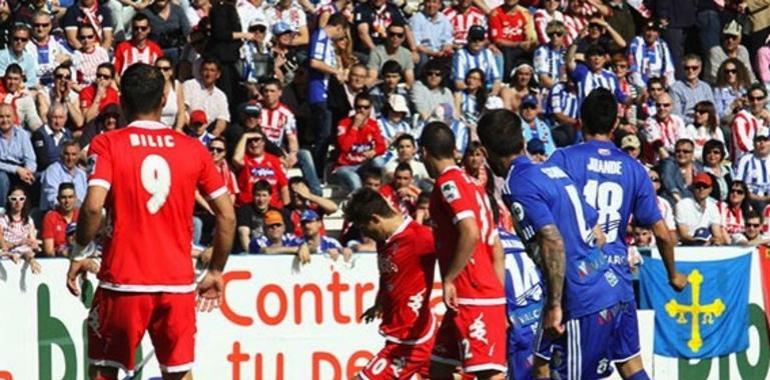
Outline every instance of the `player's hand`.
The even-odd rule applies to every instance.
[[[298,259],[301,264],[306,264],[310,262],[311,261],[311,257],[310,250],[307,244],[302,244],[299,248],[297,253]]]
[[[197,286],[198,299],[197,300],[197,307],[198,311],[209,312],[216,308],[218,308],[222,294],[223,284],[222,276],[221,272],[213,272],[209,270]]]
[[[368,309],[361,315],[359,319],[364,321],[365,323],[369,323],[373,321],[375,319],[380,319],[382,316],[382,312],[381,308],[377,305],[374,305]]]
[[[546,307],[545,312],[545,316],[543,320],[543,328],[546,334],[550,338],[555,338],[563,334],[566,329],[562,323],[563,314],[562,316],[562,310],[560,306],[556,306],[554,307]]]
[[[67,274],[67,282],[66,280],[67,287],[71,294],[77,297],[80,295],[80,291],[78,283],[78,277],[84,277],[88,271],[89,265],[88,260],[80,260],[78,261],[70,261],[70,265]]]
[[[673,277],[669,279],[669,284],[672,288],[673,289],[678,292],[682,291],[686,286],[687,284],[687,277],[683,274],[679,272],[676,272]]]
[[[453,282],[448,282],[444,281],[442,285],[443,289],[443,300],[447,308],[456,311],[458,310],[458,303],[455,285]]]

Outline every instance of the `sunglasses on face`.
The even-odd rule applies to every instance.
[[[170,66],[157,66],[158,69],[162,71],[171,71],[172,69],[172,67]]]
[[[693,153],[693,150],[680,149],[676,149],[675,152],[677,154],[689,154]]]
[[[696,71],[700,69],[700,67],[698,66],[684,66],[685,70],[690,71]]]
[[[43,28],[47,27],[51,25],[51,23],[36,23],[32,25],[34,26],[32,27],[37,28]]]
[[[672,106],[672,104],[670,103],[656,103],[656,106],[659,108],[667,108]]]
[[[9,196],[8,199],[12,202],[24,202],[26,199],[26,197],[24,196]]]
[[[702,190],[709,189],[712,187],[710,186],[702,183],[698,183],[694,185],[694,188],[697,190]]]
[[[96,76],[99,79],[112,79],[112,77],[111,75],[103,74],[98,73]]]
[[[30,39],[29,38],[21,37],[15,37],[14,35],[13,40],[15,42],[26,42]]]
[[[745,193],[743,189],[731,189],[730,192],[738,195],[744,195]]]
[[[356,104],[355,107],[356,109],[367,110],[371,108],[371,104],[367,105],[360,104]]]
[[[403,38],[405,34],[406,33],[402,33],[390,32],[388,34],[389,37]]]
[[[561,37],[562,37],[564,33],[562,32],[552,32],[547,34],[550,36]]]
[[[735,69],[725,69],[725,73],[728,74],[737,74],[737,70]]]
[[[145,32],[149,30],[151,28],[148,26],[135,26],[134,29],[140,32]]]
[[[210,152],[215,153],[221,153],[225,152],[225,148],[214,147],[210,147],[209,150]]]
[[[748,99],[752,101],[761,101],[765,99],[765,96],[748,96]]]
[[[700,114],[708,114],[708,111],[706,110],[701,109],[697,109],[696,108],[695,113]]]
[[[263,140],[262,139],[261,137],[257,137],[248,140],[248,144],[250,144],[254,145],[259,143]]]
[[[90,40],[95,38],[95,35],[91,34],[93,35],[82,35],[78,36],[78,39],[81,40]]]
[[[69,75],[65,74],[56,74],[55,77],[55,79],[59,79],[59,80],[63,79],[65,80],[69,79]]]
[[[441,72],[439,71],[429,71],[425,74],[428,76],[435,76],[439,77],[441,76]]]
[[[659,92],[665,90],[661,87],[651,87],[650,90],[652,92]]]
[[[757,223],[748,223],[746,224],[747,228],[759,228],[761,225]]]
[[[265,226],[269,229],[271,229],[281,227],[284,225],[282,224],[273,224]]]

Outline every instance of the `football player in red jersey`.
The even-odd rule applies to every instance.
[[[429,303],[433,283],[435,263],[435,247],[431,230],[396,211],[377,191],[363,187],[353,194],[345,209],[346,218],[365,235],[377,241],[378,268],[380,273],[379,289],[375,305],[364,313],[362,317],[367,323],[377,316],[382,318],[380,330],[386,341],[385,347],[375,356],[357,376],[358,380],[387,379],[409,379],[415,374],[428,375],[431,353],[435,337],[435,322]]]
[[[503,286],[504,257],[493,219],[489,199],[482,184],[465,173],[454,161],[455,138],[450,128],[442,122],[432,122],[425,127],[420,138],[423,159],[429,174],[435,181],[429,208],[434,227],[438,261],[442,276],[443,298],[448,310],[439,329],[432,356],[431,379],[451,379],[455,368],[460,365],[464,372],[482,379],[504,379],[507,370],[506,361],[506,327],[505,294]]]
[[[165,98],[163,76],[157,68],[144,64],[136,64],[126,69],[121,82],[121,103],[131,122],[127,127],[98,135],[92,141],[89,152],[89,186],[79,218],[71,265],[67,277],[67,286],[74,295],[79,295],[77,277],[85,272],[87,260],[81,260],[93,250],[93,239],[100,227],[103,207],[107,209],[109,225],[106,229],[101,268],[97,276],[100,282],[88,318],[88,350],[90,377],[94,379],[116,379],[119,367],[131,375],[135,366],[134,352],[148,329],[164,379],[190,379],[194,358],[194,337],[196,330],[196,287],[198,310],[209,311],[218,306],[223,286],[222,274],[234,236],[234,210],[226,189],[209,154],[200,142],[177,132],[159,122]],[[208,198],[215,213],[216,225],[213,256],[203,279],[196,285],[191,256],[193,206],[196,188]]]

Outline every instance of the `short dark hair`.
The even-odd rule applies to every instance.
[[[715,139],[710,140],[706,141],[702,149],[702,155],[701,159],[705,162],[706,155],[710,152],[714,150],[719,150],[722,158],[724,158],[725,154],[725,148],[724,144],[720,141]]]
[[[217,70],[221,70],[221,65],[218,59],[215,58],[210,56],[206,56],[202,59],[200,67],[202,68],[203,66],[208,64],[212,64],[216,66]]]
[[[435,121],[427,124],[424,128],[419,140],[420,140],[420,144],[430,155],[440,159],[454,158],[455,144],[455,137],[453,131],[444,123],[439,121]]]
[[[755,209],[750,209],[745,216],[745,221],[748,221],[749,219],[758,218],[760,219],[760,223],[761,225],[764,221],[763,215],[760,211]]]
[[[276,78],[270,77],[271,78],[267,78],[262,81],[262,88],[263,88],[269,85],[274,85],[274,86],[278,87],[279,90],[282,90],[282,85],[281,81]]]
[[[380,168],[373,166],[367,166],[360,170],[359,175],[363,183],[368,179],[372,178],[376,178],[378,180],[382,181],[382,175],[383,177],[382,171]]]
[[[227,140],[220,136],[216,137],[215,137],[209,141],[208,146],[211,146],[211,143],[216,142],[220,142],[225,145],[226,148],[227,144]]]
[[[304,177],[298,176],[294,176],[290,178],[289,177],[288,183],[290,187],[295,184],[302,183],[309,186],[307,181]]]
[[[354,106],[358,101],[363,100],[367,101],[371,104],[373,103],[372,98],[367,92],[362,92],[355,96],[354,102]]]
[[[479,120],[477,130],[480,139],[484,147],[490,152],[500,156],[509,156],[515,154],[521,153],[524,149],[525,142],[522,134],[521,121],[518,115],[511,111],[506,109],[499,109],[488,112]]]
[[[411,134],[407,133],[403,133],[396,138],[393,144],[396,146],[400,143],[405,140],[407,140],[411,142],[413,146],[416,146],[416,142],[414,137]]]
[[[110,74],[113,79],[115,75],[115,68],[113,64],[109,62],[103,62],[97,66],[97,71],[101,69],[106,69],[110,71]]]
[[[347,28],[349,24],[346,16],[341,12],[336,12],[330,16],[327,22],[327,25],[334,26],[340,26],[340,25],[346,28]]]
[[[695,146],[694,141],[688,138],[681,138],[675,141],[675,147],[677,147],[681,145],[682,144],[688,144],[694,147]]]
[[[87,23],[85,24],[81,24],[78,26],[77,35],[80,35],[80,32],[85,29],[90,29],[96,32],[96,30],[92,24]]]
[[[68,147],[73,146],[78,147],[76,148],[80,149],[80,144],[77,142],[73,140],[68,140],[63,142],[62,142],[60,147],[60,151],[63,153]]]
[[[373,215],[377,215],[381,217],[391,217],[395,215],[395,212],[379,192],[368,188],[361,188],[354,192],[344,207],[344,212],[346,219],[355,225],[359,225],[367,223],[371,220]]]
[[[132,17],[131,22],[132,25],[137,22],[140,21],[148,21],[149,23],[149,19],[147,15],[143,13],[137,13]]]
[[[153,66],[142,63],[137,63],[128,67],[122,76],[120,85],[121,91],[120,98],[122,106],[126,114],[132,117],[137,114],[150,113],[160,109],[163,106],[162,101],[165,84],[165,79],[160,70]]]
[[[399,20],[394,20],[394,21],[390,23],[391,24],[387,26],[386,31],[393,27],[400,27],[405,29],[406,28],[406,24],[403,22]]]
[[[24,75],[23,70],[19,64],[13,63],[7,66],[7,67],[4,75],[13,74],[17,74],[22,76]]]
[[[595,135],[599,134],[606,135],[610,133],[614,126],[617,118],[617,103],[613,95],[609,90],[602,88],[597,88],[590,92],[583,102],[580,109],[582,125],[586,134]]]
[[[647,83],[647,88],[650,88],[653,84],[657,84],[661,85],[664,89],[664,91],[666,87],[663,78],[659,77],[650,77]]]
[[[20,31],[25,31],[29,34],[31,33],[31,29],[28,24],[24,23],[17,23],[12,26],[10,33],[12,35],[17,32]]]
[[[253,185],[252,193],[254,196],[257,192],[261,191],[265,191],[269,193],[270,194],[272,194],[272,187],[268,181],[263,179],[258,181]]]
[[[392,74],[397,73],[403,77],[403,72],[402,67],[397,61],[393,60],[389,60],[384,62],[381,68],[380,72],[382,77],[388,74]]]
[[[767,95],[767,90],[763,84],[757,83],[755,83],[751,85],[746,93],[747,94],[751,94],[751,92],[759,90],[760,91],[762,91],[764,97],[768,96]]]
[[[411,176],[413,173],[413,171],[411,165],[407,162],[402,162],[398,164],[395,169],[394,172],[409,171]]]
[[[61,194],[62,191],[67,190],[71,190],[75,191],[75,187],[74,183],[70,182],[63,182],[62,184],[61,182],[58,188],[57,194]]]

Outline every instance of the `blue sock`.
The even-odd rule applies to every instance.
[[[641,369],[633,374],[627,378],[625,379],[628,380],[650,380],[650,378],[644,369]]]

